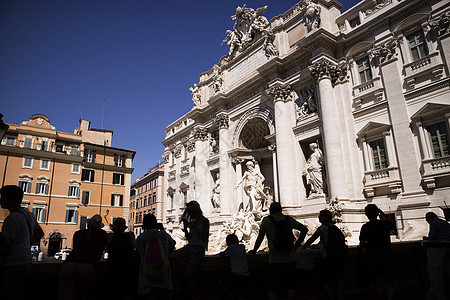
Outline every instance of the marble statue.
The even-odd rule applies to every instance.
[[[259,169],[259,166],[252,161],[248,161],[246,164],[247,168],[247,171],[245,171],[242,178],[235,188],[237,188],[244,181],[244,190],[248,198],[246,202],[243,206],[244,211],[261,210],[263,200],[267,198],[263,191],[264,189],[263,183],[265,180],[265,178]]]
[[[189,89],[191,93],[192,96],[192,100],[194,104],[194,106],[199,106],[201,102],[201,97],[199,89],[197,85],[198,84],[194,84],[194,87],[190,87]]]
[[[269,58],[272,56],[278,56],[278,51],[276,47],[273,43],[274,39],[274,34],[267,32],[268,33],[264,33],[265,37],[264,43],[263,45],[263,49],[267,58]]]
[[[221,68],[216,63],[213,68],[213,89],[215,94],[218,93],[223,92],[223,81]]]
[[[236,32],[229,30],[227,30],[227,37],[223,40],[222,45],[225,41],[226,42],[228,47],[229,47],[229,51],[228,56],[231,56],[235,50],[239,49],[241,45],[241,41],[239,37]]]
[[[320,24],[320,15],[321,9],[318,5],[311,2],[310,1],[306,8],[305,15],[305,24],[307,28],[308,32],[314,29],[315,29],[319,28]]]
[[[219,152],[219,148],[218,141],[215,136],[214,137],[211,133],[209,137],[210,149],[210,153],[214,154]]]
[[[213,211],[217,212],[220,208],[220,173],[217,173],[217,178],[215,182],[215,185],[212,190],[211,201],[213,207]]]
[[[307,183],[309,186],[311,191],[311,195],[316,194],[323,194],[323,177],[322,173],[323,161],[323,155],[317,144],[318,143],[310,143],[310,148],[313,152],[308,160],[304,169],[302,173],[306,178]]]

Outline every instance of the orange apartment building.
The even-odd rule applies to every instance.
[[[23,207],[27,207],[36,217],[44,231],[45,235],[41,242],[40,247],[48,257],[65,247],[71,248],[73,232],[84,229],[90,216],[98,213],[104,218],[103,223],[108,225],[117,217],[129,218],[130,189],[133,157],[136,151],[111,147],[112,130],[90,129],[90,121],[82,120],[72,134],[58,131],[50,123],[50,119],[43,114],[35,114],[21,124],[10,124],[1,142],[0,149],[0,182],[4,185],[19,185],[24,191]],[[0,209],[0,226],[8,214],[8,210]]]
[[[142,224],[143,218],[146,214],[151,213],[155,215],[158,222],[163,224],[164,222],[164,162],[152,168],[142,178],[137,178],[135,183],[132,186],[132,192],[131,192],[133,199],[130,203],[130,207],[132,207],[132,211],[130,217],[130,225],[133,221],[133,230],[136,236],[137,237],[142,231]],[[130,226],[130,231],[132,230]]]

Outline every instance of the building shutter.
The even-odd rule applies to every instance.
[[[69,211],[67,210],[66,209],[65,216],[65,222],[68,222]]]
[[[46,218],[46,208],[43,208],[42,215],[42,217],[40,221],[43,222],[45,222]]]
[[[113,194],[111,194],[111,206],[114,206],[115,203],[114,202],[115,195]]]
[[[74,212],[74,220],[72,220],[76,223],[78,223],[78,212],[76,209]]]
[[[119,195],[120,197],[119,202],[119,206],[121,206],[122,208],[123,204],[123,195]]]

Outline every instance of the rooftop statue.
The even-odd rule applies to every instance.
[[[245,4],[241,7],[237,6],[235,15],[230,18],[236,22],[233,27],[234,31],[227,30],[227,36],[222,43],[226,42],[229,48],[229,52],[228,54],[229,58],[237,51],[242,51],[247,47],[257,38],[257,34],[265,38],[264,50],[267,57],[278,55],[278,51],[273,44],[274,36],[270,29],[270,24],[266,17],[261,15],[267,10],[267,6],[261,7],[255,10],[251,8],[247,8]]]
[[[199,106],[201,102],[201,97],[199,89],[197,85],[198,84],[194,84],[194,87],[190,87],[189,89],[191,93],[192,96],[192,100],[194,104],[194,106]]]

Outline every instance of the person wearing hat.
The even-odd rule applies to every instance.
[[[124,232],[127,228],[125,219],[120,217],[114,219],[114,220],[110,227],[113,233],[108,234],[106,251],[108,254],[108,258],[106,268],[107,283],[108,287],[107,291],[108,295],[107,299],[131,299],[135,291],[137,291],[137,275],[138,260],[133,245],[135,237],[133,232]]]
[[[71,253],[67,258],[60,271],[59,284],[58,299],[70,300],[71,299],[87,299],[94,298],[93,291],[98,290],[95,286],[97,282],[97,273],[96,266],[103,254],[106,244],[107,234],[102,228],[104,227],[101,216],[97,214],[88,219],[87,229],[77,230],[73,236],[73,249]]]

